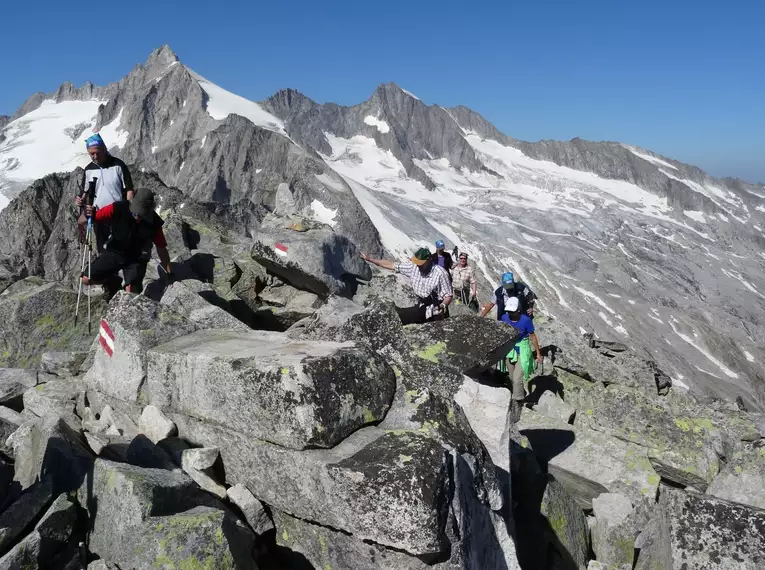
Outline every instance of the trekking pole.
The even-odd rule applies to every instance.
[[[92,220],[90,216],[87,219],[87,230],[86,234],[88,258],[88,293],[87,291],[88,299],[88,334],[92,335],[91,302],[91,262],[92,248],[91,244],[92,238]]]

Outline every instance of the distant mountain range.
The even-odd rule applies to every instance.
[[[162,181],[195,199],[273,210],[279,185],[287,185],[301,214],[330,225],[372,253],[405,256],[418,246],[441,238],[469,253],[482,278],[481,297],[485,302],[503,270],[512,269],[539,294],[543,311],[579,331],[621,341],[659,362],[677,385],[730,399],[739,395],[753,407],[765,406],[765,186],[734,179],[715,179],[697,168],[627,144],[580,140],[527,143],[502,134],[489,121],[466,107],[446,108],[427,104],[394,84],[380,85],[369,100],[352,107],[317,103],[295,90],[282,90],[259,104],[228,92],[184,66],[169,47],[162,47],[117,83],[104,86],[63,84],[55,93],[33,95],[12,117],[0,117],[0,191],[8,202],[34,180],[52,172],[68,171],[88,163],[82,140],[93,131],[100,131],[113,153],[140,170],[157,172]]]

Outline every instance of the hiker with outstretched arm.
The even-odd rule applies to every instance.
[[[449,253],[445,251],[445,244],[443,240],[440,239],[435,242],[436,252],[432,254],[433,262],[437,265],[445,269],[447,273],[451,278],[450,272],[453,266],[453,258]]]
[[[155,211],[155,193],[148,189],[138,189],[132,201],[118,201],[101,208],[86,206],[86,214],[93,217],[95,224],[109,225],[111,234],[105,250],[91,265],[91,277],[89,281],[86,273],[82,274],[81,278],[84,285],[95,284],[103,284],[108,291],[106,295],[109,299],[120,289],[121,281],[117,273],[122,269],[125,283],[125,288],[128,292],[139,293],[143,290],[143,281],[151,254],[152,243],[156,247],[161,264],[170,279],[172,275],[170,259],[166,241],[162,228],[164,222]]]
[[[132,199],[134,194],[132,179],[129,171],[124,162],[110,154],[100,134],[95,134],[86,139],[86,149],[91,158],[91,162],[85,168],[81,185],[82,193],[75,197],[75,203],[81,210],[78,222],[83,227],[87,221],[83,209],[85,205],[84,195],[91,181],[95,181],[96,191],[93,203],[95,207],[102,209],[117,201]],[[109,227],[105,225],[95,227],[97,253],[101,253],[109,237]]]
[[[362,252],[361,256],[364,260],[377,266],[403,275],[409,278],[418,301],[417,306],[397,309],[400,318],[403,324],[422,323],[444,319],[449,316],[448,307],[453,297],[453,292],[449,276],[443,268],[434,264],[429,248],[419,248],[410,259],[400,262],[374,259]]]
[[[484,318],[495,305],[497,308],[497,320],[501,320],[506,310],[506,306],[509,298],[514,297],[518,298],[520,305],[520,311],[529,316],[532,320],[534,317],[534,305],[536,300],[536,296],[527,285],[522,282],[515,282],[513,273],[509,271],[502,275],[501,286],[495,290],[490,302],[485,305],[480,316]]]
[[[501,316],[501,321],[508,324],[517,330],[518,336],[515,345],[508,354],[503,364],[512,381],[512,397],[515,404],[513,411],[516,421],[519,417],[520,403],[526,398],[524,381],[529,379],[535,370],[535,364],[542,364],[542,355],[532,319],[520,311],[520,302],[518,297],[511,297],[505,306],[506,312]],[[533,347],[536,357],[532,355],[530,343]]]
[[[468,263],[468,254],[462,251],[459,255],[458,263],[452,270],[452,284],[454,292],[458,300],[475,311],[478,311],[477,288],[477,281],[474,274],[473,269]]]

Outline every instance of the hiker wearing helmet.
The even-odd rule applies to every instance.
[[[148,189],[139,189],[132,201],[118,201],[101,208],[86,206],[86,215],[92,216],[96,224],[109,225],[111,232],[111,237],[106,246],[105,251],[90,265],[91,277],[89,281],[86,273],[82,274],[81,279],[84,285],[95,284],[103,284],[109,299],[120,289],[121,281],[117,273],[122,269],[125,283],[125,288],[128,292],[139,293],[143,290],[143,281],[149,260],[152,243],[156,246],[159,258],[166,273],[171,277],[171,264],[166,242],[162,227],[164,222],[155,212],[155,193]]]
[[[474,311],[478,310],[477,290],[476,292],[477,282],[472,267],[468,265],[468,254],[463,252],[459,254],[458,264],[452,270],[452,281],[453,289],[458,300],[464,304],[470,306]]]
[[[123,200],[131,200],[133,196],[133,185],[130,173],[124,162],[112,156],[108,151],[105,143],[99,134],[94,134],[85,140],[87,151],[91,158],[91,162],[85,168],[81,186],[83,193],[75,197],[75,204],[79,207],[85,206],[83,196],[91,181],[95,181],[96,189],[93,205],[101,209],[115,202]],[[95,227],[97,253],[102,252],[105,244],[109,237],[108,226],[103,225]],[[86,223],[86,217],[82,211],[77,222],[82,226]]]
[[[432,256],[434,264],[444,268],[451,279],[451,275],[450,272],[453,266],[453,259],[451,255],[445,251],[445,245],[444,241],[439,239],[435,242],[436,252]]]
[[[497,320],[501,320],[506,310],[507,301],[512,297],[517,297],[520,304],[520,311],[533,319],[534,315],[534,305],[536,296],[527,285],[522,282],[515,282],[513,272],[505,272],[502,277],[502,284],[494,293],[490,302],[485,305],[480,316],[484,318],[495,305],[497,308]]]
[[[507,323],[517,330],[518,336],[515,346],[511,350],[503,363],[512,381],[512,396],[514,403],[513,412],[515,419],[519,419],[520,404],[525,398],[524,380],[528,380],[535,369],[535,359],[537,364],[542,364],[542,356],[532,319],[527,315],[522,313],[520,307],[520,301],[518,297],[510,297],[505,306],[506,312],[501,316],[501,321]],[[536,360],[532,355],[530,344],[532,344],[536,355]]]
[[[429,248],[419,248],[410,259],[400,262],[395,262],[388,260],[378,260],[362,253],[361,256],[365,261],[408,277],[415,293],[418,298],[418,304],[413,307],[396,309],[403,324],[420,323],[444,319],[448,316],[448,307],[453,297],[453,289],[447,272],[441,267],[435,264]]]

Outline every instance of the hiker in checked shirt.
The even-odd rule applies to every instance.
[[[449,316],[448,307],[453,297],[453,292],[450,277],[446,270],[433,262],[431,251],[427,248],[419,248],[410,259],[399,262],[374,259],[362,252],[361,257],[366,261],[379,267],[393,271],[409,278],[414,292],[418,299],[417,306],[396,309],[403,324],[422,323],[444,319]]]

